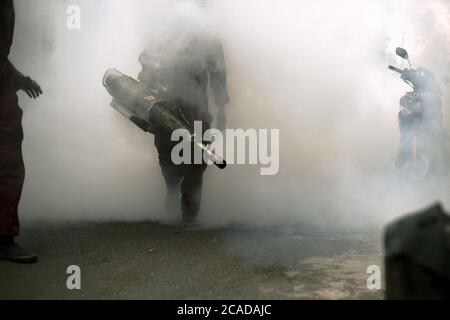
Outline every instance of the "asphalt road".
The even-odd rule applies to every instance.
[[[368,290],[366,283],[368,265],[382,265],[381,236],[375,232],[366,232],[359,234],[316,231],[305,227],[261,228],[256,229],[239,227],[191,232],[178,228],[149,223],[111,223],[107,224],[39,224],[24,226],[19,242],[39,254],[39,263],[32,265],[20,265],[0,260],[0,299],[383,299],[383,290]],[[81,269],[81,290],[68,290],[66,284],[67,277],[66,270],[69,265],[78,265]]]

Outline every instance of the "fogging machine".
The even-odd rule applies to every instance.
[[[146,89],[141,83],[133,78],[126,75],[115,69],[109,69],[105,74],[103,80],[103,84],[106,89],[113,98],[111,106],[124,116],[146,132],[152,132],[152,128],[157,124],[169,132],[179,129],[184,129],[189,135],[189,137],[195,147],[200,148],[215,165],[221,169],[226,168],[226,161],[215,153],[210,147],[208,143],[203,141],[201,137],[196,136],[192,127],[182,112],[169,108],[169,104],[165,101],[159,98],[156,91]]]

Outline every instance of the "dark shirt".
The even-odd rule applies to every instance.
[[[139,59],[143,69],[137,78],[150,89],[157,90],[162,98],[171,102],[176,101],[186,112],[192,120],[202,120],[210,122],[212,117],[209,113],[207,91],[209,81],[215,102],[217,107],[224,107],[229,101],[227,89],[225,65],[223,50],[220,42],[216,40],[193,40],[187,45],[178,47],[172,43],[146,48]]]
[[[22,111],[18,106],[18,100],[13,79],[16,77],[16,71],[8,59],[10,49],[12,42],[15,17],[13,3],[11,0],[0,0],[0,146],[3,152],[6,150],[21,150],[10,148],[14,145],[16,148],[20,144],[23,138],[23,133],[21,123],[22,115]],[[8,167],[12,163],[0,164]]]
[[[0,94],[10,93],[10,91],[15,91],[13,88],[13,71],[11,67],[9,62],[8,57],[12,43],[15,19],[14,8],[12,0],[0,0]]]

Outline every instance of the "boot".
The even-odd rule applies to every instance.
[[[183,226],[186,231],[197,231],[201,230],[201,225],[198,221],[197,216],[197,211],[193,212],[192,211],[185,208],[183,208],[183,214],[182,216]]]

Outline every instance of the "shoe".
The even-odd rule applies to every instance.
[[[6,260],[18,263],[36,263],[37,261],[37,255],[28,252],[21,247],[15,243],[11,243],[13,244],[1,244],[0,247],[0,260]]]
[[[198,231],[202,229],[202,227],[197,218],[197,214],[190,214],[184,213],[182,217],[183,225],[184,229],[187,231]]]
[[[189,231],[193,232],[195,231],[199,231],[203,230],[202,226],[199,222],[195,221],[193,222],[183,222],[183,227],[185,231]]]

